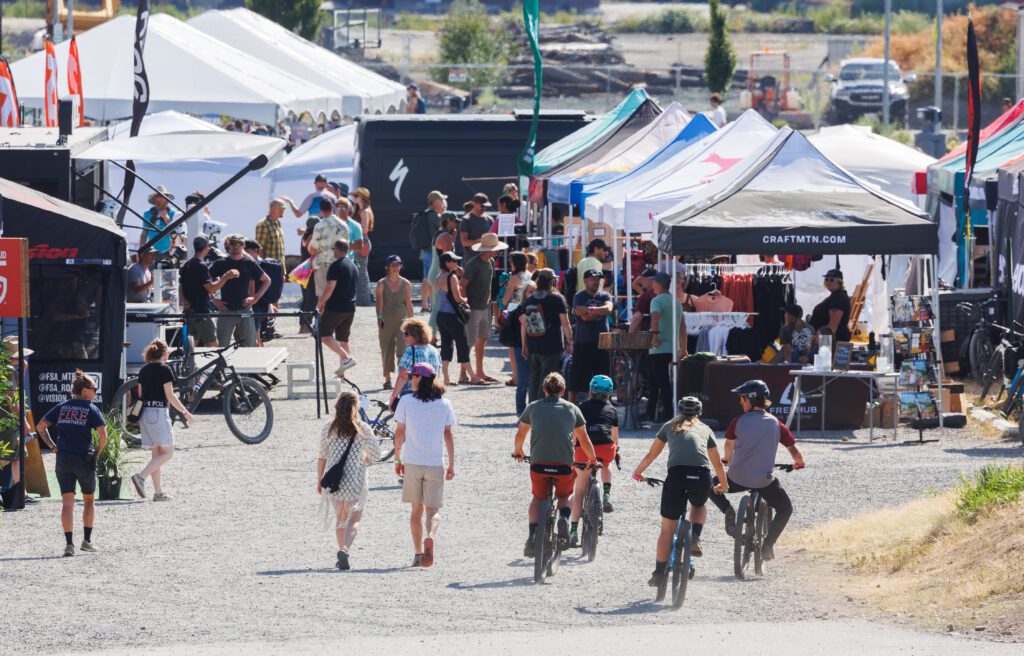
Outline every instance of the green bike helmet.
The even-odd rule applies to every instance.
[[[614,390],[614,385],[612,379],[606,375],[597,375],[592,378],[589,384],[589,390],[590,394],[596,394],[611,395]]]

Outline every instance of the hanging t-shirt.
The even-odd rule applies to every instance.
[[[106,425],[102,414],[92,402],[82,399],[70,399],[53,407],[42,418],[51,426],[50,431],[59,454],[90,456],[95,452],[92,437],[92,430]]]
[[[701,312],[732,312],[734,305],[733,300],[721,293],[712,293],[701,296],[692,296],[691,298],[696,311]]]

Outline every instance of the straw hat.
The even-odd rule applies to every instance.
[[[491,252],[504,250],[508,248],[508,244],[501,242],[496,234],[492,233],[483,234],[479,243],[472,246],[472,250],[478,252]]]
[[[148,202],[153,203],[155,198],[161,195],[165,197],[169,200],[174,200],[175,196],[166,187],[162,185],[158,185],[155,191],[148,196]]]
[[[11,336],[3,338],[3,346],[10,357],[17,358],[19,355],[18,351],[19,349],[19,341],[17,337]],[[25,348],[22,353],[25,358],[35,353],[32,349]]]
[[[351,193],[352,196],[361,198],[367,202],[370,202],[371,195],[369,190],[365,187],[360,187]]]

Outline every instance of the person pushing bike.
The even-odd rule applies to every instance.
[[[648,452],[637,466],[633,474],[635,480],[644,481],[643,473],[659,456],[667,443],[669,450],[667,475],[663,485],[660,511],[662,522],[656,550],[656,566],[648,585],[659,588],[668,572],[667,567],[677,524],[685,515],[687,500],[691,505],[692,543],[691,552],[693,556],[701,556],[700,537],[706,515],[705,505],[711,492],[711,467],[717,474],[715,492],[727,491],[727,484],[717,482],[727,478],[713,431],[701,421],[702,402],[694,397],[683,397],[678,403],[678,415],[663,425],[659,430]]]
[[[586,421],[578,407],[561,398],[565,388],[565,379],[555,372],[545,376],[542,386],[544,397],[528,405],[521,416],[512,456],[520,461],[524,458],[523,447],[527,433],[531,436],[530,460],[532,497],[528,512],[529,532],[523,556],[532,559],[535,554],[535,539],[540,505],[548,496],[548,479],[554,479],[559,515],[557,530],[559,541],[567,547],[569,538],[570,499],[573,492],[576,474],[574,468],[574,437],[582,449],[588,464],[596,464],[595,451],[586,430]]]
[[[794,469],[804,469],[805,462],[792,434],[787,427],[766,411],[770,404],[768,387],[765,381],[754,379],[730,391],[738,395],[744,413],[732,421],[726,431],[725,459],[728,463],[728,493],[755,489],[775,512],[762,548],[763,559],[771,561],[774,557],[773,547],[790,519],[793,510],[790,498],[773,474],[777,449],[780,443],[787,448],[794,462]],[[710,499],[725,515],[727,535],[734,537],[736,529],[736,513],[728,499],[716,489]],[[721,477],[715,479],[716,486]]]
[[[615,389],[612,379],[606,375],[596,375],[591,380],[588,387],[590,397],[578,406],[586,422],[586,429],[601,467],[601,478],[603,485],[603,513],[611,513],[614,509],[611,499],[612,463],[618,450],[618,414],[608,399]],[[575,485],[571,516],[570,547],[578,547],[578,523],[583,510],[583,501],[588,481],[588,476],[577,476]],[[586,454],[577,441],[574,457],[577,462],[586,462]]]

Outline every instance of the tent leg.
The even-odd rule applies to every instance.
[[[613,238],[613,269],[612,284],[613,308],[618,307],[618,291],[619,273],[621,261],[620,250],[620,239],[618,231],[615,231]],[[617,318],[618,313],[614,314]]]
[[[677,363],[679,356],[678,350],[679,338],[679,319],[678,312],[679,304],[677,298],[678,269],[670,259],[671,269],[671,290],[670,290],[672,314],[672,389],[673,393],[672,406],[674,408],[678,400],[678,368]]]
[[[627,264],[627,271],[626,275],[627,279],[626,293],[627,297],[627,320],[631,322],[633,311],[633,303],[632,286],[633,282],[631,252],[631,242],[629,233],[625,233],[626,260]]]
[[[939,427],[944,428],[943,386],[944,364],[942,350],[940,316],[940,302],[937,272],[937,257],[933,254],[929,259],[931,266],[931,285],[933,312],[933,338],[937,356],[937,365],[938,399]]]

